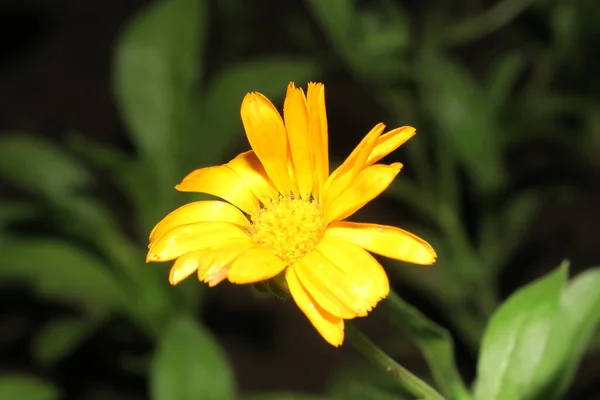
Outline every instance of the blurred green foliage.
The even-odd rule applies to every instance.
[[[420,134],[404,148],[412,173],[397,180],[386,194],[401,207],[414,211],[419,217],[410,229],[428,239],[440,255],[435,268],[416,268],[389,262],[390,273],[408,282],[446,315],[459,337],[479,359],[472,395],[455,365],[452,335],[393,293],[382,305],[400,334],[416,343],[431,371],[430,380],[447,399],[560,399],[570,384],[600,317],[600,269],[590,269],[569,281],[566,265],[514,293],[501,305],[497,285],[499,275],[518,250],[539,207],[550,197],[566,193],[564,188],[535,186],[517,188],[510,184],[508,153],[521,145],[542,138],[583,155],[591,165],[600,148],[600,83],[587,54],[600,42],[599,9],[592,0],[501,0],[488,8],[472,7],[459,19],[449,3],[437,2],[421,14],[394,0],[377,0],[360,4],[352,0],[308,0],[303,4],[308,15],[295,17],[283,34],[303,55],[263,55],[239,60],[208,74],[209,4],[201,0],[158,0],[138,12],[124,27],[116,44],[113,76],[115,100],[135,150],[135,156],[73,132],[65,138],[65,147],[22,131],[0,137],[0,175],[25,194],[25,198],[0,202],[0,276],[3,283],[21,282],[47,301],[67,303],[79,310],[78,316],[55,318],[36,334],[30,350],[38,364],[50,367],[77,350],[83,340],[112,319],[125,316],[157,347],[142,370],[148,371],[150,396],[153,400],[178,399],[316,400],[321,399],[401,399],[403,395],[391,379],[359,363],[340,370],[326,397],[284,393],[240,395],[231,368],[217,340],[197,320],[205,288],[196,282],[186,282],[176,288],[169,287],[165,269],[145,265],[146,234],[162,216],[185,201],[172,187],[190,170],[226,161],[242,136],[238,107],[245,92],[259,91],[271,98],[280,99],[289,80],[302,87],[308,80],[325,81],[344,70],[385,113],[388,126],[414,125]],[[0,398],[60,399],[59,389],[36,379],[20,376],[0,379]],[[111,208],[93,194],[98,182],[94,170],[109,175],[131,206],[132,234]],[[520,28],[514,20],[524,12],[543,21],[548,40]],[[29,237],[14,227],[39,219],[54,226],[53,235]],[[475,198],[476,227],[466,227],[463,203],[466,192]],[[218,10],[235,18],[247,4],[224,1]],[[468,59],[460,49],[472,46],[482,55]],[[491,36],[504,39],[488,49],[485,40]],[[243,26],[236,29],[236,41],[244,38]]]

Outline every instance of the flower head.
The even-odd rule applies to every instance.
[[[401,169],[401,163],[376,164],[380,160],[414,135],[415,128],[401,127],[383,134],[385,126],[379,123],[364,138],[346,160],[330,175],[328,153],[328,134],[323,84],[309,83],[307,93],[290,83],[287,90],[282,117],[270,101],[259,93],[248,93],[241,104],[241,117],[252,150],[240,154],[227,164],[194,170],[175,188],[181,191],[207,193],[223,199],[190,203],[172,212],[159,222],[151,233],[147,261],[175,261],[170,273],[170,282],[175,285],[196,271],[199,279],[213,286],[226,279],[237,284],[255,283],[278,277],[299,307],[326,341],[335,346],[341,345],[344,337],[344,320],[365,315],[390,292],[386,272],[369,252],[412,263],[427,265],[435,261],[436,253],[428,243],[412,234],[392,226],[344,221],[387,188]]]

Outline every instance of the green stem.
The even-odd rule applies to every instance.
[[[426,383],[399,364],[385,353],[372,342],[350,321],[346,321],[346,330],[347,338],[354,347],[364,356],[369,359],[379,367],[393,376],[402,388],[419,399],[428,400],[446,400],[438,392]]]

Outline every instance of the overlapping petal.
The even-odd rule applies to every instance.
[[[169,280],[171,284],[175,285],[193,273],[197,271],[198,279],[207,283],[211,286],[214,286],[226,278],[229,265],[241,254],[254,244],[248,237],[241,239],[235,239],[228,241],[219,243],[213,246],[185,254],[177,259],[170,271]]]
[[[343,221],[331,224],[327,229],[326,235],[338,237],[363,248],[369,251],[386,257],[416,264],[429,265],[434,263],[437,256],[435,251],[426,241],[411,233],[396,227],[369,223],[360,223]]]
[[[246,186],[255,196],[260,202],[264,203],[271,199],[278,198],[278,193],[277,189],[269,178],[263,166],[254,151],[251,150],[246,152],[242,153],[237,156],[227,164],[240,178]]]
[[[308,254],[300,261],[293,266],[300,281],[308,292],[325,310],[338,317],[349,319],[359,316],[365,316],[380,299],[386,295],[389,288],[384,270],[377,264],[369,263],[359,270],[353,269],[354,263],[347,265],[344,260],[339,260],[337,253],[333,253],[330,247],[335,246],[337,242],[326,239],[324,243],[319,245],[319,249]],[[321,251],[325,252],[330,256],[331,260],[325,257]]]
[[[229,271],[228,278],[232,283],[242,284],[253,283],[269,279],[283,271],[287,264],[272,253],[270,249],[259,245],[255,245],[244,252],[234,261]]]
[[[224,201],[219,201],[213,200],[211,201],[202,201],[189,203],[171,212],[158,223],[150,234],[150,240],[151,242],[177,226],[200,222],[221,221],[232,223],[242,226],[246,225],[248,221],[244,214],[236,207]]]
[[[253,152],[249,151],[241,154],[228,163],[223,165],[198,169],[187,175],[175,188],[180,191],[206,193],[226,200],[248,214],[254,213],[265,198],[275,196],[275,192],[260,162]]]
[[[168,261],[173,260],[187,253],[209,247],[225,241],[247,237],[247,235],[241,226],[221,221],[205,222],[195,223],[177,226],[156,239],[150,244],[147,257],[147,261]]]
[[[308,318],[313,325],[327,342],[336,347],[342,344],[344,337],[344,320],[331,314],[323,309],[319,303],[313,299],[300,282],[293,267],[286,270],[286,281],[291,295],[297,305],[300,309]]]
[[[325,203],[331,203],[353,182],[360,173],[364,165],[372,151],[378,139],[385,128],[385,125],[380,123],[373,128],[339,167],[329,176],[324,189],[324,193]]]
[[[364,169],[345,190],[332,201],[325,204],[325,217],[327,223],[344,219],[350,216],[387,189],[401,169],[403,164],[395,163],[390,165],[376,164]]]
[[[314,183],[314,158],[313,151],[314,143],[310,135],[309,118],[309,113],[307,107],[306,98],[301,88],[296,88],[292,82],[288,87],[287,93],[284,104],[284,118],[294,170],[294,176],[297,182],[299,193],[302,198],[308,198],[312,192]]]
[[[384,269],[372,255],[362,248],[340,238],[329,234],[326,230],[316,249],[345,276],[336,281],[331,280],[329,284],[345,286],[346,290],[352,293],[351,297],[358,315],[364,315],[380,300],[388,295],[390,289],[388,279]],[[337,273],[332,273],[333,278]]]
[[[259,93],[249,93],[244,97],[241,107],[241,116],[243,124],[249,143],[264,167],[267,174],[277,188],[280,193],[288,194],[295,186],[289,173],[289,149],[287,135],[283,121],[278,111],[268,99]]]
[[[314,190],[313,194],[315,198],[320,198],[323,189],[329,175],[328,133],[327,119],[325,101],[325,89],[322,83],[308,83],[307,98],[307,105],[309,114],[310,137],[312,142],[314,158],[315,178]]]

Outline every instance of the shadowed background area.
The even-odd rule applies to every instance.
[[[348,344],[337,350],[325,343],[293,303],[269,297],[249,287],[223,283],[209,290],[193,277],[173,288],[167,283],[169,264],[145,264],[146,239],[151,227],[171,209],[200,197],[176,192],[172,187],[192,169],[223,163],[248,147],[239,116],[239,106],[246,91],[262,91],[280,110],[288,81],[304,88],[309,80],[325,83],[332,165],[338,165],[375,123],[416,126],[418,134],[384,161],[401,161],[405,167],[391,188],[351,219],[400,226],[428,240],[439,253],[438,264],[429,268],[381,259],[394,288],[406,301],[452,333],[459,370],[468,384],[475,378],[479,343],[489,316],[508,295],[569,259],[571,276],[596,265],[600,259],[597,228],[600,224],[600,80],[595,63],[600,42],[600,7],[595,0],[549,0],[357,1],[189,0],[63,1],[0,0],[0,382],[0,392],[26,399],[165,399],[165,387],[200,384],[208,390],[202,399],[239,398],[255,392],[301,392],[315,395],[288,399],[388,399],[401,397]],[[359,324],[370,338],[417,375],[427,377],[430,370],[406,333],[399,333],[378,308]],[[600,399],[600,337],[596,334],[565,398],[577,400]],[[15,389],[1,390],[4,377],[15,378]],[[172,399],[197,398],[179,394]]]

